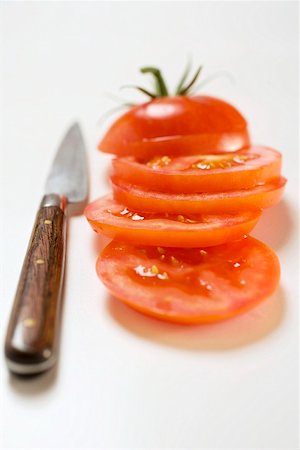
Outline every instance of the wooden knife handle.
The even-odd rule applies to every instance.
[[[42,206],[38,212],[25,258],[8,327],[5,345],[5,352],[8,368],[13,372],[19,374],[32,374],[39,373],[53,366],[57,358],[58,334],[60,326],[61,296],[64,268],[66,232],[66,217],[63,209],[54,202],[50,202],[50,206]]]

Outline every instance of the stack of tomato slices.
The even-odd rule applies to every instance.
[[[142,139],[124,145],[123,139],[119,147],[121,127],[116,139],[105,136],[105,151],[114,151],[119,156],[113,160],[111,177],[113,193],[97,200],[86,207],[85,214],[90,224],[95,231],[114,239],[104,250],[97,261],[97,272],[112,294],[133,308],[145,314],[176,323],[206,323],[226,319],[249,309],[272,294],[278,284],[280,270],[277,256],[267,246],[248,235],[257,222],[263,209],[275,205],[280,199],[286,181],[281,175],[281,153],[267,147],[251,146],[233,151],[224,148],[210,151],[196,148],[186,153],[183,145],[181,156],[177,150],[171,154],[167,139],[164,147],[161,139],[159,147],[153,146],[151,155],[149,141],[144,152]],[[116,132],[116,123],[110,131],[114,136]]]

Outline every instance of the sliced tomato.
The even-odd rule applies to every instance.
[[[285,178],[279,177],[265,184],[259,185],[251,189],[230,191],[217,193],[183,194],[173,194],[143,190],[142,188],[121,182],[117,180],[113,180],[114,199],[132,209],[151,212],[166,212],[180,214],[194,214],[211,213],[216,214],[268,208],[278,203],[282,195],[286,180]]]
[[[249,145],[249,136],[247,128],[247,122],[237,109],[225,101],[216,98],[205,96],[186,97],[181,95],[173,97],[160,97],[143,104],[134,107],[117,119],[108,130],[99,144],[98,148],[104,152],[113,153],[119,156],[124,155],[148,156],[160,154],[197,154],[205,152],[235,151]]]
[[[247,236],[247,238],[220,246],[194,249],[183,249],[139,246],[135,247],[113,240],[103,251],[97,262],[97,273],[112,294],[133,308],[143,313],[163,320],[186,324],[214,322],[226,319],[246,311],[271,295],[278,285],[280,274],[280,268],[278,259],[275,253],[260,241]]]
[[[166,155],[149,159],[144,159],[140,157],[129,157],[117,158],[113,160],[113,174],[115,178],[127,183],[134,184],[151,190],[175,193],[221,192],[226,190],[248,189],[260,183],[280,175],[281,165],[281,153],[268,148],[255,146],[232,154],[210,155],[202,155],[171,157]]]
[[[144,138],[143,140],[130,143],[120,143],[114,146],[114,150],[110,151],[102,149],[107,147],[100,143],[98,149],[108,153],[113,153],[117,156],[124,156],[133,155],[145,158],[151,158],[156,155],[164,155],[173,156],[201,154],[209,153],[216,154],[227,152],[235,152],[250,145],[250,141],[247,130],[237,132],[211,133],[177,136],[162,137],[149,139]]]
[[[248,211],[238,214],[206,215],[208,214],[201,215],[187,216],[164,213],[143,213],[129,210],[124,206],[114,201],[111,196],[105,196],[88,205],[85,210],[85,214],[94,231],[104,234],[109,237],[118,239],[128,243],[159,246],[178,247],[184,247],[207,246],[217,245],[237,239],[250,232],[255,225],[259,218],[261,213],[258,211]]]

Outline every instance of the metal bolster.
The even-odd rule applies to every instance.
[[[65,196],[61,196],[57,194],[45,194],[43,198],[40,206],[41,208],[44,207],[56,206],[62,209],[62,211],[65,211],[67,204],[67,199]]]

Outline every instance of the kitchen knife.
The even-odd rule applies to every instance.
[[[36,219],[23,265],[12,311],[9,322],[5,344],[5,353],[7,365],[12,372],[22,375],[36,374],[51,368],[57,360],[59,332],[61,317],[61,299],[64,271],[66,239],[66,220],[68,215],[81,212],[87,200],[88,194],[88,173],[84,141],[78,124],[75,123],[67,132],[58,150],[47,179],[45,191]]]

